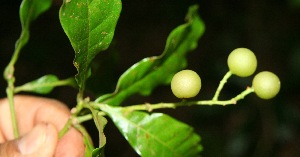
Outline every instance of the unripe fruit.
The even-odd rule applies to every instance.
[[[253,74],[255,71],[257,67],[257,60],[255,54],[250,50],[246,48],[238,48],[234,50],[229,54],[227,61],[228,66],[230,71],[234,74],[241,77],[247,77]]]
[[[174,75],[171,82],[171,89],[174,95],[179,98],[188,98],[195,97],[199,92],[201,88],[201,80],[198,74],[195,72],[191,70],[182,70]]]
[[[264,71],[259,73],[254,77],[252,84],[253,89],[257,96],[263,99],[270,99],[276,96],[280,90],[280,83],[281,85],[279,78],[273,73],[268,71]]]

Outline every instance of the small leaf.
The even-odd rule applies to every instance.
[[[39,15],[46,11],[50,8],[52,1],[53,0],[23,0],[20,7],[20,19],[22,27],[22,32],[21,36],[17,42],[17,44],[20,44],[20,48],[22,47],[28,42],[29,38],[29,28],[32,21],[36,19]]]
[[[107,119],[106,118],[102,116],[97,114],[97,116],[98,117],[94,118],[95,123],[99,133],[99,148],[101,148],[105,146],[106,142],[106,136],[104,134],[104,128],[107,123]]]
[[[46,75],[38,79],[31,82],[25,84],[17,88],[16,89],[15,91],[16,93],[22,91],[33,92],[41,94],[45,94],[50,93],[53,89],[54,88],[53,84],[59,80],[55,75]]]
[[[116,89],[114,93],[104,95],[100,97],[95,101],[112,105],[118,105],[128,97],[134,94],[138,93],[146,96],[150,94],[154,88],[160,85],[165,85],[170,83],[171,79],[175,73],[187,66],[186,54],[196,48],[199,39],[204,31],[204,24],[197,13],[198,11],[198,6],[196,5],[190,7],[189,11],[186,17],[187,19],[187,23],[179,26],[172,31],[168,37],[165,49],[161,56],[157,56],[146,58],[137,63],[131,67],[119,78]]]
[[[74,64],[78,72],[76,79],[79,86],[82,91],[84,88],[86,79],[89,78],[90,64],[96,55],[101,51],[107,49],[111,42],[114,35],[115,28],[120,14],[122,5],[120,0],[65,0],[61,7],[59,15],[61,24],[70,41],[72,46],[75,51],[75,55]]]
[[[50,75],[46,75],[40,78],[27,83],[21,86],[16,87],[14,91],[16,93],[23,91],[28,92],[32,92],[40,94],[47,94],[51,92],[56,86],[62,86],[64,85],[75,86],[74,83],[74,78],[64,79],[66,80],[60,80],[54,75],[48,74]]]
[[[193,130],[193,128],[184,123],[178,121],[167,115],[160,113],[155,113],[150,115],[144,112],[136,111],[132,111],[132,112],[125,110],[120,107],[111,107],[108,105],[104,105],[99,107],[110,116],[115,124],[123,135],[128,141],[138,154],[144,157],[152,157],[156,156],[171,157],[183,157],[190,157],[199,156],[199,154],[202,150],[202,146],[199,144],[200,140],[200,136],[196,134]]]

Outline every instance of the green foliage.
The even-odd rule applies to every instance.
[[[5,79],[6,80],[8,85],[6,90],[8,101],[9,99],[9,104],[11,112],[12,122],[14,133],[14,137],[18,138],[19,136],[18,127],[15,113],[13,97],[14,91],[14,85],[15,81],[14,72],[15,69],[14,66],[16,62],[17,61],[21,50],[28,41],[29,39],[29,33],[30,35],[29,29],[31,22],[35,19],[41,14],[50,8],[52,0],[46,0],[42,1],[38,0],[24,0],[21,5],[20,8],[20,19],[22,27],[22,31],[20,36],[18,40],[16,41],[15,48],[13,55],[10,61],[6,67],[3,74]]]
[[[47,94],[51,92],[55,87],[60,86],[69,86],[76,87],[77,85],[73,77],[68,79],[63,80],[59,80],[55,75],[48,74],[37,79],[20,86],[16,87],[15,86],[14,93],[25,92],[31,92],[41,94]]]
[[[37,0],[24,0],[21,5],[20,8],[20,19],[22,27],[22,33],[20,38],[18,41],[18,45],[19,43],[21,48],[22,47],[28,42],[29,38],[29,29],[31,22],[37,18],[40,15],[49,9],[51,5],[52,1],[50,0],[43,0],[45,1]]]
[[[165,85],[170,83],[172,78],[175,73],[187,66],[186,54],[196,48],[199,39],[202,35],[205,27],[197,12],[198,12],[198,6],[195,5],[190,7],[186,17],[187,22],[184,24],[179,26],[172,31],[168,37],[165,48],[164,52],[161,56],[157,56],[146,58],[135,64],[124,73],[120,78],[117,85],[115,92],[110,94],[104,95],[98,98],[96,102],[106,103],[110,105],[118,105],[128,97],[134,94],[138,93],[146,96],[150,94],[154,88],[160,85]]]
[[[100,115],[99,116],[97,111],[96,114],[94,118],[95,123],[99,133],[99,148],[103,148],[105,146],[106,142],[106,138],[104,134],[104,128],[107,123],[107,119],[104,117]]]
[[[23,0],[23,1],[20,7],[20,19],[22,26],[23,29],[28,29],[30,25],[30,23],[34,20],[41,14],[49,9],[51,5],[52,1],[50,0],[42,0],[44,1],[36,0]]]
[[[59,79],[54,75],[46,75],[36,80],[34,80],[23,85],[15,90],[16,93],[22,91],[32,92],[42,94],[46,94],[51,92],[55,86],[54,85]]]
[[[70,41],[75,53],[74,65],[78,72],[76,79],[82,92],[84,89],[86,80],[90,74],[90,64],[96,55],[100,52],[108,48],[111,42],[114,35],[115,27],[121,11],[121,0],[100,0],[94,1],[72,0],[65,0],[61,7],[59,15],[61,24]]]
[[[20,6],[20,20],[22,28],[22,31],[20,36],[16,43],[15,47],[15,51],[10,62],[6,68],[4,72],[4,79],[5,77],[8,82],[11,81],[12,85],[14,81],[15,80],[8,80],[13,77],[14,73],[14,65],[16,62],[18,58],[19,54],[21,50],[27,43],[29,39],[30,33],[29,29],[32,22],[34,20],[40,15],[49,9],[51,5],[52,0],[46,0],[42,1],[38,0],[23,0]]]
[[[200,140],[200,136],[194,133],[193,128],[184,123],[178,121],[167,115],[160,113],[155,113],[150,115],[144,112],[136,111],[132,111],[126,110],[120,107],[110,107],[109,105],[105,105],[100,108],[104,111],[107,112],[121,132],[138,154],[144,157],[162,156],[167,157],[180,157],[184,156],[187,157],[191,157],[198,156],[202,148],[199,144]]]
[[[204,24],[198,14],[198,6],[191,6],[186,17],[187,22],[184,24],[174,29],[169,35],[164,52],[159,56],[149,57],[142,60],[131,67],[119,78],[115,92],[111,94],[107,94],[100,97],[95,102],[111,105],[118,105],[128,97],[134,94],[138,93],[142,95],[149,95],[156,86],[164,84],[169,84],[174,74],[185,67],[187,63],[186,54],[196,48],[198,40],[202,35],[204,31]],[[202,149],[200,143],[200,136],[193,132],[193,129],[187,125],[163,114],[155,114],[149,115],[143,112],[134,111],[129,113],[124,110],[121,108],[112,108],[108,106],[102,106],[101,110],[107,113],[113,120],[113,121],[123,135],[129,142],[136,152],[143,156],[192,156],[199,153]],[[170,124],[170,128],[166,128],[163,134],[161,134],[161,128],[165,128],[165,124]],[[180,145],[183,141],[185,139],[185,145]],[[96,121],[96,125],[100,125],[102,124]],[[138,126],[141,122],[145,126]],[[170,143],[165,143],[161,141],[170,141]],[[102,129],[99,130],[100,126],[97,127],[100,133]],[[175,130],[171,128],[176,128]]]
[[[93,114],[94,118],[93,116],[94,121],[99,133],[99,147],[93,150],[92,152],[92,156],[95,157],[104,157],[105,155],[104,150],[106,143],[106,137],[104,133],[104,129],[107,123],[107,119],[101,115],[100,116],[99,111],[92,110]]]
[[[14,65],[21,49],[28,41],[29,37],[29,27],[31,22],[50,7],[52,0],[24,0],[20,9],[20,17],[22,25],[22,33],[20,38],[17,42],[15,52],[11,61],[5,70],[4,76],[8,82],[7,94],[10,100],[12,119],[14,131],[18,130],[13,106],[13,94],[23,91],[42,94],[46,94],[52,91],[54,87],[64,85],[75,86],[79,85],[79,97],[77,97],[77,105],[73,109],[69,120],[60,132],[59,137],[61,137],[68,131],[70,127],[74,127],[83,134],[86,147],[85,156],[104,157],[104,149],[107,141],[104,131],[107,122],[106,115],[111,119],[129,143],[139,155],[146,157],[158,156],[171,157],[176,156],[181,157],[198,156],[202,150],[201,140],[200,136],[195,133],[192,127],[165,114],[161,113],[148,113],[137,110],[142,110],[150,112],[155,109],[166,108],[175,108],[180,106],[199,105],[221,105],[236,104],[237,101],[242,99],[247,95],[255,91],[258,95],[259,89],[255,78],[253,82],[253,88],[248,88],[235,97],[228,100],[220,101],[218,99],[220,93],[228,78],[233,74],[241,76],[248,76],[255,72],[257,62],[255,56],[251,51],[250,58],[244,49],[238,49],[240,55],[230,55],[228,61],[230,70],[221,81],[212,100],[194,101],[185,101],[177,103],[169,103],[147,104],[131,105],[124,107],[117,107],[127,98],[135,94],[146,96],[150,95],[155,87],[162,85],[168,85],[176,73],[187,66],[187,54],[196,48],[199,39],[204,33],[205,26],[198,14],[198,6],[196,5],[190,7],[186,17],[186,23],[175,28],[170,34],[167,39],[165,49],[161,55],[146,58],[133,65],[119,78],[115,91],[112,93],[101,96],[95,101],[91,101],[88,97],[84,99],[85,82],[91,74],[90,65],[96,55],[108,48],[112,40],[117,22],[121,11],[122,5],[120,0],[99,0],[95,1],[91,0],[64,0],[63,4],[60,9],[59,15],[61,24],[75,52],[74,64],[78,72],[77,76],[64,80],[60,80],[54,75],[46,75],[21,86],[14,88]],[[89,135],[85,129],[79,123],[93,119],[99,133],[99,146],[95,150]],[[272,77],[273,80],[263,80],[263,86],[268,82],[274,82],[268,87],[268,91],[277,91],[276,95],[280,88],[280,83],[278,89],[270,88],[280,80],[276,77],[278,81]],[[196,86],[201,87],[201,81],[197,80]],[[200,88],[196,93],[191,95],[194,96],[199,92]],[[185,95],[184,98],[191,97]]]

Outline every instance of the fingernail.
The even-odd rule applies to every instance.
[[[47,131],[48,125],[42,124],[44,125],[39,125],[35,126],[32,130],[23,137],[20,140],[18,144],[19,149],[21,154],[25,155],[34,153],[35,152],[46,142],[47,138]]]

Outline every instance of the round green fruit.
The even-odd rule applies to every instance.
[[[174,75],[171,82],[171,89],[174,95],[179,98],[188,98],[195,97],[199,92],[201,88],[201,79],[197,73],[191,70],[182,70]]]
[[[234,50],[229,54],[227,61],[228,66],[230,71],[234,74],[241,77],[247,77],[253,74],[255,71],[257,67],[257,60],[255,54],[250,50],[246,48],[238,48]]]
[[[259,73],[254,77],[254,78],[252,82],[252,86],[257,96],[263,99],[270,99],[276,96],[280,90],[280,88],[281,84],[279,78],[273,73],[268,71],[264,71]]]

